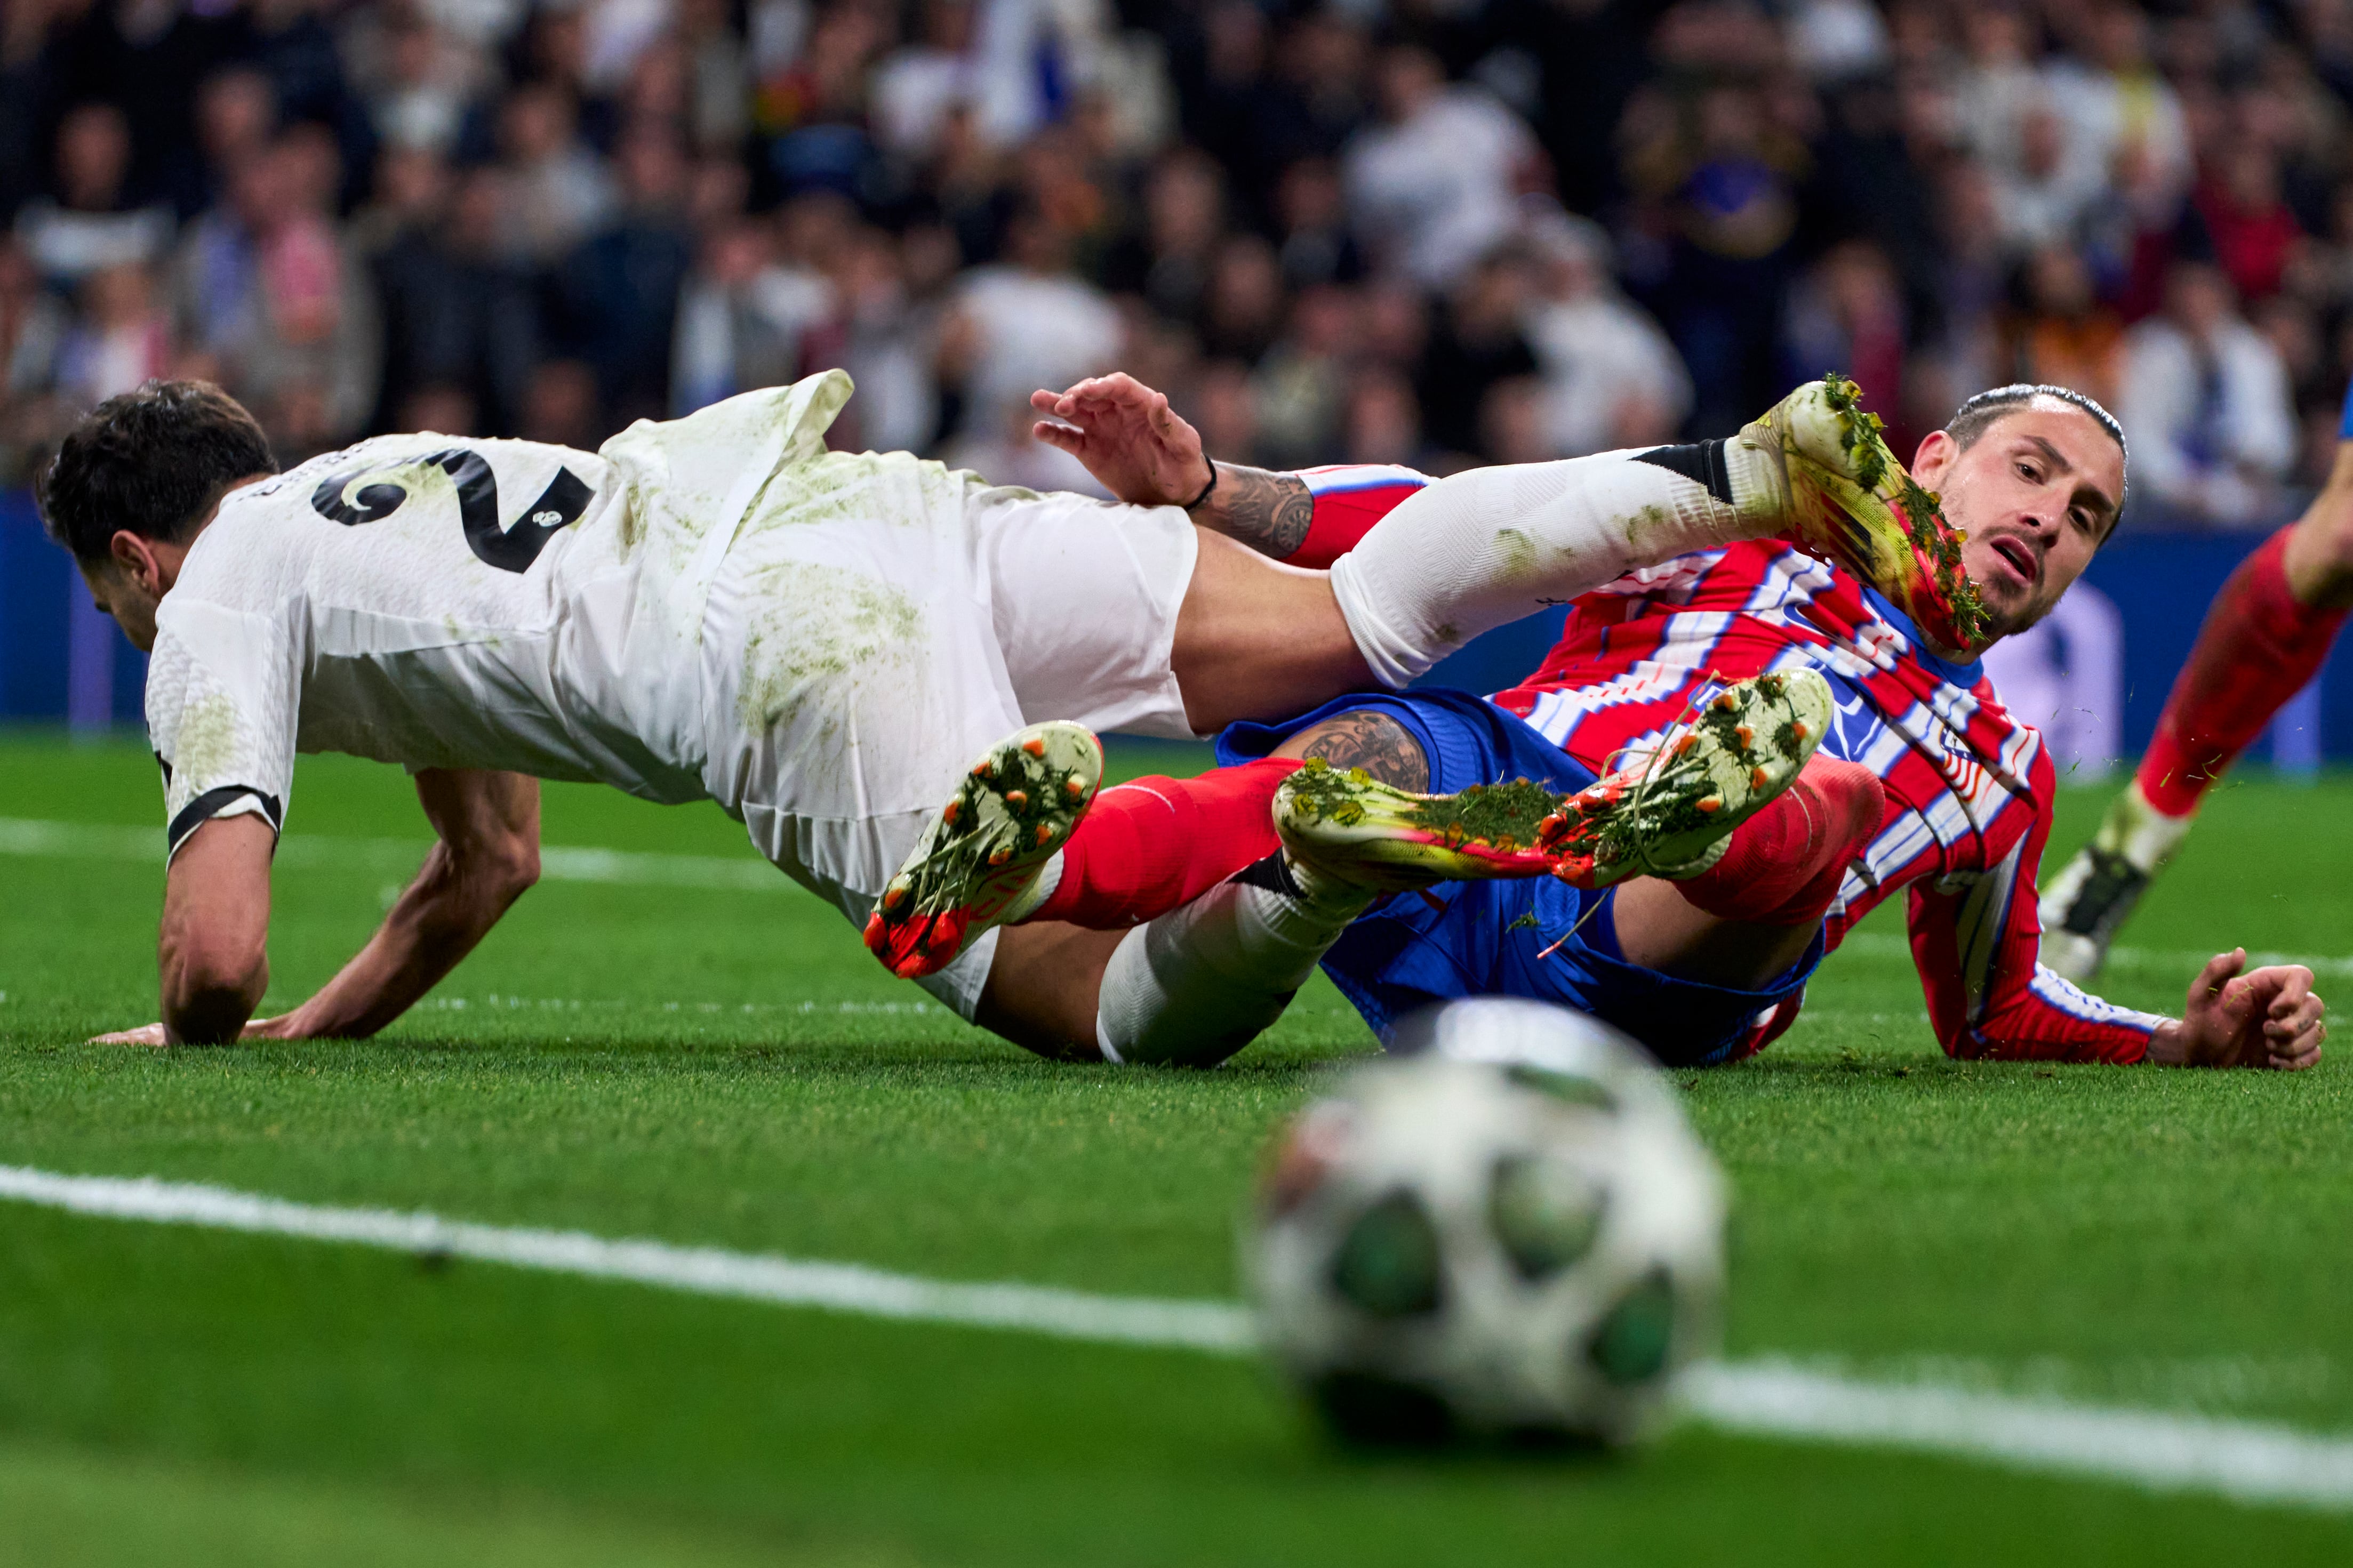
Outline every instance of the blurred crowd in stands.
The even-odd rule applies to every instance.
[[[20,483],[78,411],[156,374],[216,378],[257,410],[286,461],[387,429],[523,437],[591,447],[621,426],[835,365],[860,385],[837,443],[927,451],[1004,482],[1084,486],[1082,471],[1028,437],[1027,393],[1118,367],[1167,389],[1219,455],[1270,464],[1397,461],[1440,471],[1734,430],[1799,377],[1852,373],[1905,451],[1970,391],[2021,378],[2083,387],[2124,418],[2144,504],[2221,526],[2263,520],[2327,473],[2353,349],[2353,0],[0,0],[0,483]]]

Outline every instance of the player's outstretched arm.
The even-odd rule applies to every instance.
[[[1281,561],[1297,552],[1314,521],[1314,500],[1300,477],[1208,459],[1198,431],[1171,407],[1166,396],[1122,372],[1081,382],[1059,394],[1040,389],[1031,395],[1031,406],[1045,417],[1032,426],[1037,438],[1071,454],[1118,499],[1135,505],[1186,505],[1194,522]]]
[[[96,1043],[218,1045],[236,1039],[260,1000],[269,982],[266,943],[270,908],[269,868],[276,837],[267,817],[249,814],[214,819],[199,826],[171,859],[158,942],[161,1022],[142,1028],[100,1037]]]
[[[2314,973],[2303,965],[2268,965],[2245,972],[2247,955],[2243,947],[2211,959],[2189,987],[2183,1018],[2161,1025],[2150,1040],[2147,1060],[2168,1066],[2232,1067],[2297,1070],[2316,1065],[2326,1034],[2325,1004],[2312,990]]]
[[[422,868],[364,949],[318,994],[288,1014],[250,1026],[248,1037],[300,1038],[366,1037],[385,1026],[429,990],[465,957],[519,897],[538,879],[540,798],[538,781],[520,774],[471,770],[425,770],[415,776],[419,799],[438,837]]]

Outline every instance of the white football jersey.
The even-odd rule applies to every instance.
[[[165,773],[169,851],[212,816],[256,812],[282,826],[297,752],[340,752],[407,765],[507,769],[549,778],[605,782],[657,802],[704,798],[707,736],[699,659],[705,600],[741,521],[777,467],[822,453],[822,434],[850,392],[837,373],[730,399],[681,421],[635,426],[594,454],[533,443],[414,435],[374,438],[231,493],[189,551],[178,580],[162,602],[146,697],[150,738]]]

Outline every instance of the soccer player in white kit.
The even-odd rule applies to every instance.
[[[159,944],[162,1022],[118,1037],[152,1043],[366,1035],[390,1022],[448,972],[536,877],[539,777],[606,782],[658,802],[716,799],[777,867],[863,922],[950,785],[985,749],[1038,720],[1182,737],[1299,712],[1345,690],[1403,683],[1459,641],[1651,560],[1791,526],[1790,492],[1769,416],[1694,476],[1657,451],[1540,466],[1437,486],[1328,574],[1282,566],[1188,520],[1269,477],[1218,465],[1225,498],[1176,496],[1164,482],[1166,400],[1122,376],[1039,404],[1072,422],[1053,433],[1117,493],[1174,504],[1124,504],[1002,488],[908,454],[829,453],[822,436],[852,391],[837,371],[623,432],[594,454],[525,442],[392,435],[277,473],[260,429],[231,398],[203,383],[154,383],[100,405],[66,439],[40,487],[44,518],[135,645],[151,649],[148,726],[166,781],[168,877]],[[269,865],[300,752],[340,751],[408,767],[439,842],[369,944],[320,993],[280,1018],[250,1021],[265,986]],[[987,931],[924,984],[965,1016],[1019,1039],[1053,994],[1054,955]]]

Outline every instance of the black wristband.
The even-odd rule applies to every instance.
[[[1219,479],[1219,469],[1213,460],[1209,465],[1211,471],[1209,480],[1193,500],[1184,504],[1182,509],[1189,512],[1198,509],[1206,502],[1216,489]]]

